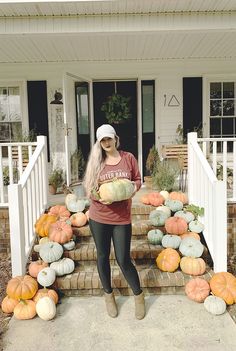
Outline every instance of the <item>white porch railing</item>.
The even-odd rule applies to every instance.
[[[37,218],[43,213],[47,206],[48,200],[48,184],[47,161],[47,148],[46,137],[42,136],[38,136],[37,139],[36,148],[29,160],[29,162],[21,176],[19,182],[16,184],[10,184],[8,187],[8,201],[9,211],[10,231],[11,249],[12,277],[26,273],[25,272],[27,261],[33,245],[35,237],[34,228],[34,224]]]
[[[206,158],[198,143],[206,140],[197,138],[197,133],[188,133],[188,189],[189,203],[191,203],[204,208],[204,217],[200,219],[204,224],[205,228],[203,234],[212,258],[215,272],[227,271],[227,197],[226,180],[218,180]],[[215,164],[214,159],[212,164]]]

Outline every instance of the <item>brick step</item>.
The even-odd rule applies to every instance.
[[[142,239],[146,238],[146,236],[149,230],[157,228],[157,227],[153,226],[149,220],[137,220],[132,223],[132,236],[136,239]],[[85,241],[88,242],[90,241],[90,237],[92,237],[89,225],[86,225],[82,227],[73,227],[73,233],[76,237],[79,242]],[[166,232],[164,227],[158,227],[159,230],[160,229],[164,232]]]
[[[160,271],[155,265],[145,265],[143,266],[136,266],[140,279],[141,287],[146,294],[184,294],[184,287],[187,282],[194,277],[186,274],[179,270],[173,273],[165,272]],[[103,291],[96,267],[87,267],[86,270],[82,269],[78,266],[72,274],[57,278],[56,284],[58,289],[67,296],[79,296],[102,295]],[[129,287],[122,273],[118,267],[111,266],[112,286],[116,295],[133,295],[132,291]],[[209,266],[204,275],[200,276],[208,282],[214,273]]]
[[[147,240],[131,240],[131,258],[135,260],[140,259],[155,259],[157,256],[164,248],[160,245],[153,245],[148,243]],[[72,259],[75,261],[79,261],[79,263],[86,261],[95,261],[96,263],[97,257],[97,253],[94,241],[88,243],[77,243],[76,248],[70,251],[64,251],[64,256]],[[112,244],[111,249],[110,259],[115,261],[115,254],[114,249]]]

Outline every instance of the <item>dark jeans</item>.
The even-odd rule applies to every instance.
[[[132,290],[135,295],[139,295],[142,291],[140,287],[140,283],[137,271],[135,267],[131,261],[130,254],[131,230],[131,224],[123,225],[113,225],[100,223],[90,219],[89,224],[95,243],[97,251],[97,264],[99,276],[103,286],[105,292],[110,293],[112,292],[111,281],[111,271],[109,258],[111,245],[111,239],[112,239],[115,252],[116,259],[120,267],[125,278],[130,286]]]

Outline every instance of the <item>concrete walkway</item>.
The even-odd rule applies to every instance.
[[[120,316],[114,319],[107,316],[104,306],[104,301],[102,297],[78,297],[63,298],[61,303],[57,308],[57,315],[53,321],[44,321],[37,317],[28,321],[18,321],[13,317],[10,322],[8,330],[4,337],[4,351],[82,351],[168,351],[236,351],[236,325],[227,312],[220,316],[214,316],[208,313],[202,304],[196,303],[181,295],[158,295],[156,296],[146,296],[147,315],[143,320],[139,321],[134,318],[133,297],[116,297]]]

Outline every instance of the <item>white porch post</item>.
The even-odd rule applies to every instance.
[[[194,171],[195,173],[194,166],[194,159],[193,154],[192,147],[191,143],[197,142],[197,133],[195,132],[190,132],[192,133],[188,133],[187,137],[188,141],[188,194],[189,202],[190,204],[193,200],[194,196],[194,176],[195,178]]]
[[[24,211],[22,207],[23,199],[22,188],[20,184],[12,184],[8,186],[9,206],[9,211],[10,233],[11,256],[12,268],[12,276],[14,277],[19,275],[23,275],[25,272],[25,238],[23,234],[21,238],[19,233],[25,233],[24,216]]]
[[[47,137],[45,136],[37,136],[37,141],[38,145],[44,145],[44,148],[42,154],[42,158],[41,163],[42,167],[43,183],[43,209],[47,209],[46,208],[48,204],[48,169],[47,164],[48,166],[47,157]],[[41,208],[40,210],[42,210]]]

